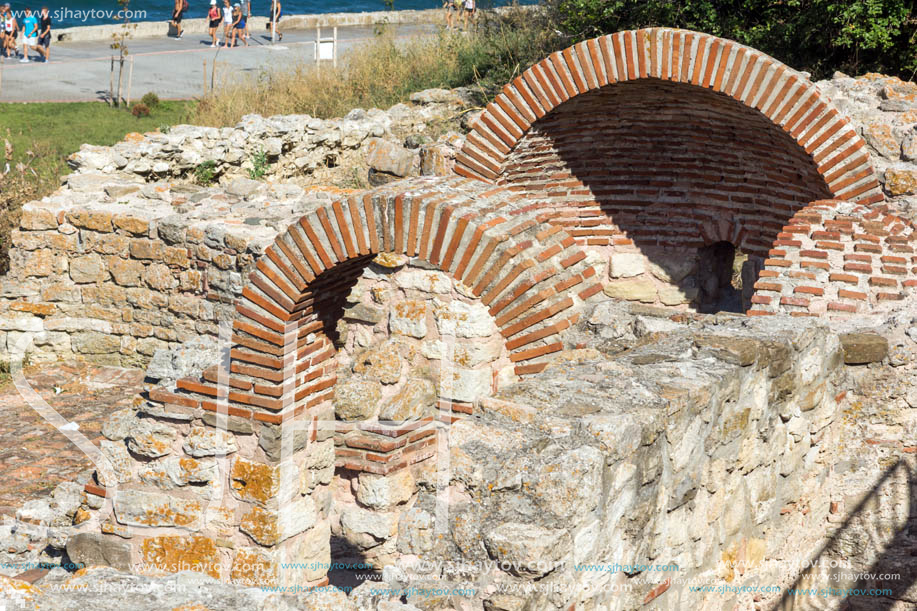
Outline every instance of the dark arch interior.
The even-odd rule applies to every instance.
[[[545,210],[549,222],[563,226],[584,246],[612,246],[628,238],[647,253],[658,252],[670,257],[689,250],[696,257],[699,249],[718,241],[729,241],[751,258],[763,259],[787,220],[808,202],[832,196],[813,159],[782,129],[757,111],[726,95],[694,86],[652,78],[610,85],[569,100],[535,123],[508,155],[499,184],[530,193]]]

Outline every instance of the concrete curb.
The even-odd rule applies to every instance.
[[[310,29],[318,27],[329,28],[336,26],[364,26],[387,23],[392,24],[405,24],[445,22],[442,9],[430,9],[426,10],[408,10],[353,13],[337,13],[283,16],[278,31]],[[84,42],[112,40],[113,36],[122,32],[122,24],[83,26],[62,29],[55,32],[55,39],[59,42]],[[170,23],[163,21],[132,23],[130,28],[131,38],[150,38],[169,35]],[[208,19],[183,19],[183,31],[192,34],[200,34],[208,32]],[[269,18],[255,16],[250,19],[250,32],[264,32]]]

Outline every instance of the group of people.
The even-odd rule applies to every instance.
[[[20,24],[13,13],[9,3],[5,3],[0,8],[0,60],[18,57],[21,63],[29,63],[29,49],[38,54],[38,59],[43,62],[48,62],[51,36],[51,18],[47,7],[42,7],[40,12],[33,13],[31,9],[25,7]],[[23,41],[19,42],[20,34]],[[21,54],[19,51],[21,43]]]
[[[218,6],[218,0],[210,0],[210,6],[207,14],[209,22],[209,34],[212,42],[211,47],[234,47],[242,43],[247,47],[250,39],[249,22],[251,15],[251,0],[242,0],[233,4],[228,0],[222,0],[223,6]],[[182,39],[182,27],[181,23],[185,12],[189,7],[188,0],[175,0],[171,23],[176,30],[176,39]],[[275,29],[282,15],[282,8],[280,0],[272,0],[268,25],[273,40],[275,34],[282,40],[283,34]],[[219,31],[222,24],[224,41],[219,39]]]
[[[458,17],[461,16],[462,22],[462,28],[467,30],[467,23],[469,18],[474,26],[477,14],[475,0],[444,0],[444,7],[446,14],[446,23],[449,30],[453,29],[457,27]]]

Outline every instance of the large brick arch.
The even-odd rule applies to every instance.
[[[526,134],[554,111],[582,95],[630,82],[647,81],[670,82],[728,96],[788,134],[812,161],[827,188],[826,196],[869,204],[884,200],[863,142],[854,129],[809,80],[769,56],[734,42],[698,32],[658,28],[616,33],[583,42],[553,54],[530,68],[508,85],[482,113],[457,160],[456,171],[459,175],[497,183],[505,176],[508,160]],[[606,113],[614,115],[617,109],[608,106]]]
[[[275,239],[260,257],[238,304],[233,329],[227,399],[231,415],[277,424],[329,401],[336,378],[333,367],[334,347],[328,336],[329,323],[364,267],[376,253],[391,252],[420,258],[465,284],[489,309],[503,337],[517,376],[541,371],[549,355],[563,348],[558,335],[577,320],[578,304],[602,290],[586,255],[563,230],[538,223],[533,213],[517,212],[526,200],[507,190],[458,177],[410,180],[314,208]],[[201,380],[183,379],[178,382],[179,392],[205,409],[216,410],[209,397],[217,396],[218,368],[210,368]],[[175,401],[175,397],[160,396],[160,401]]]

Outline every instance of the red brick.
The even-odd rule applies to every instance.
[[[867,294],[862,292],[852,291],[844,289],[839,289],[838,294],[839,298],[859,300],[867,300]]]
[[[857,311],[857,306],[854,304],[849,304],[837,302],[829,302],[826,308],[830,311],[855,312]]]
[[[808,307],[810,303],[809,299],[787,296],[783,296],[780,301],[780,305],[788,305],[795,306]]]
[[[892,278],[876,277],[874,276],[869,278],[869,283],[871,286],[898,287],[898,282],[896,279]]]
[[[794,293],[810,294],[817,296],[824,296],[824,288],[805,286],[799,286],[794,288]]]
[[[835,273],[831,273],[829,276],[829,280],[833,282],[844,282],[848,283],[857,284],[859,281],[858,277],[850,274]]]

